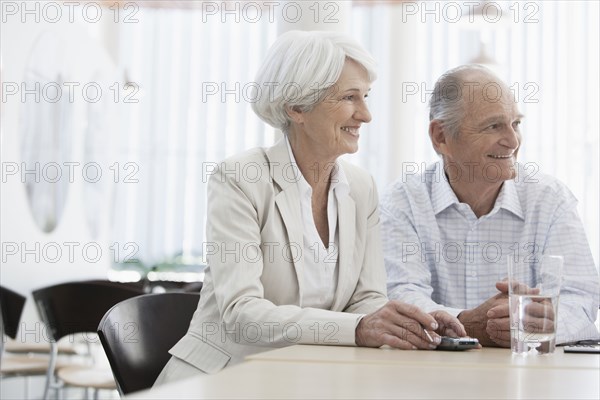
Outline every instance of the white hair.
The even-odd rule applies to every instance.
[[[350,59],[364,67],[371,82],[376,79],[375,62],[371,55],[350,37],[336,32],[318,31],[288,31],[280,36],[269,50],[264,61],[257,74],[253,91],[252,109],[264,121],[275,128],[287,132],[290,125],[290,119],[285,108],[289,106],[303,112],[309,111],[324,98],[327,91],[339,78],[346,60]]]
[[[457,67],[450,70],[443,74],[437,81],[435,85],[429,102],[430,110],[430,120],[436,120],[440,121],[445,133],[450,137],[457,138],[459,133],[461,122],[465,118],[467,110],[467,103],[465,100],[472,86],[474,79],[479,79],[483,78],[504,85],[501,79],[490,69],[482,65],[474,64],[470,64]]]

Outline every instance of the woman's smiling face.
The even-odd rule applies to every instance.
[[[329,89],[324,99],[308,112],[293,111],[290,115],[293,121],[290,131],[295,136],[295,139],[303,143],[303,151],[309,149],[319,154],[320,158],[333,159],[348,153],[355,153],[358,149],[359,134],[362,123],[367,123],[372,119],[366,103],[366,99],[371,85],[367,71],[359,64],[351,60],[346,60],[340,76],[336,83]]]

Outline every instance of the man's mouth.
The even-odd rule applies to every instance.
[[[506,155],[488,154],[487,156],[491,158],[498,159],[509,159],[513,157],[514,155],[514,153],[510,153],[512,154]]]
[[[354,136],[359,136],[359,127],[355,127],[345,126],[347,127],[343,127],[340,129],[346,132],[349,133]]]

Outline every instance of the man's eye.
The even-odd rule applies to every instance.
[[[350,100],[350,101],[354,99],[354,95],[349,95],[344,97],[343,96],[343,100]]]
[[[520,127],[521,121],[516,121],[514,122],[513,123],[513,127],[514,129],[518,129]]]
[[[499,128],[499,124],[492,124],[490,125],[485,129],[490,130],[495,130]]]

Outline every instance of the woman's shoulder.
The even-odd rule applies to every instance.
[[[344,160],[339,160],[339,165],[343,170],[350,184],[364,187],[372,185],[374,181],[372,175],[368,171],[361,167],[355,165],[351,163]]]
[[[262,147],[256,147],[241,152],[226,158],[220,163],[223,165],[230,165],[238,163],[240,164],[257,163],[263,165],[266,161],[266,148]]]

